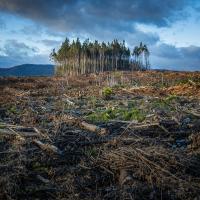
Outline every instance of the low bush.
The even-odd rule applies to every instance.
[[[112,88],[108,87],[104,87],[106,88],[103,88],[102,93],[103,96],[106,100],[111,99],[112,94],[113,96],[113,92]]]
[[[115,119],[127,121],[137,120],[137,121],[141,122],[145,119],[145,115],[139,110],[135,108],[128,109],[126,108],[110,108],[103,111],[98,111],[94,113],[88,115],[87,118],[89,121],[96,122],[108,122],[110,120]]]

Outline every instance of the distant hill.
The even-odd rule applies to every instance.
[[[0,76],[6,76],[4,77],[13,76],[19,76],[17,77],[26,76],[53,76],[54,74],[54,65],[30,64],[24,64],[22,65],[16,66],[9,68],[0,68]]]

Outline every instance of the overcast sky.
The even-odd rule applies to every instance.
[[[142,41],[148,45],[151,53],[150,59],[152,67],[179,70],[200,70],[200,0],[101,0],[6,0],[0,0],[0,67],[9,67],[20,64],[29,63],[45,64],[50,63],[49,58],[49,54],[53,48],[58,48],[61,42],[67,37],[73,39],[78,36],[82,41],[88,37],[92,40],[97,39],[101,41],[108,41],[116,38],[120,40],[125,40],[128,46],[132,49]]]

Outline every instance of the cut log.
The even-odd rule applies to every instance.
[[[62,155],[61,149],[60,151],[56,146],[49,144],[45,144],[38,140],[33,140],[34,143],[41,149],[46,152],[53,153],[53,154]]]
[[[108,132],[106,128],[100,128],[100,127],[93,124],[89,124],[89,123],[83,121],[83,122],[80,123],[80,126],[89,131],[99,133],[101,135],[106,135]]]
[[[111,120],[108,122],[118,123],[131,124],[129,123],[134,124],[136,124],[137,126],[138,122],[137,120],[128,121],[120,120]]]
[[[0,135],[3,136],[10,136],[8,135],[12,136],[16,136],[16,134],[11,131],[7,129],[0,129]]]
[[[105,135],[109,133],[109,132],[106,128],[102,128],[96,125],[88,123],[79,118],[71,116],[65,115],[66,122],[70,124],[72,124],[76,126],[78,126],[83,129],[93,132],[95,132],[100,135]]]
[[[14,129],[8,128],[9,129],[4,128],[6,129],[0,129],[0,135],[5,136],[13,136],[28,137],[37,137],[40,135],[36,132],[28,132],[30,131],[26,132],[21,132],[17,131],[17,133]]]
[[[137,125],[131,124],[131,128],[132,127],[135,129],[140,129],[152,127],[158,127],[159,125],[159,123],[154,123],[150,124],[145,124]]]

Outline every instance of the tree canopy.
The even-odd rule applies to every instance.
[[[146,45],[141,42],[140,45],[134,48],[132,54],[129,48],[125,46],[125,41],[119,42],[116,38],[111,42],[106,43],[104,42],[100,42],[96,40],[92,42],[88,39],[82,42],[78,39],[71,41],[67,38],[65,40],[57,51],[53,50],[50,56],[51,56],[57,67],[57,73],[61,75],[65,74],[66,75],[75,75],[91,73],[95,73],[107,71],[120,70],[145,70],[150,69],[149,58],[149,51]]]

